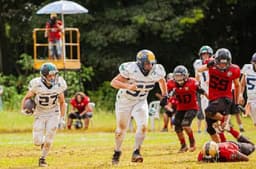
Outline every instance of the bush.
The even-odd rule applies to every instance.
[[[92,101],[96,103],[96,107],[100,108],[100,109],[112,111],[114,110],[114,107],[116,95],[117,90],[111,87],[109,81],[105,81],[98,89],[97,91],[88,91],[88,93]]]

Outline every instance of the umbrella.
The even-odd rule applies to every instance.
[[[64,0],[59,0],[61,1],[56,1],[48,4],[39,10],[38,9],[37,14],[49,14],[55,12],[55,13],[64,14],[71,14],[84,13],[88,13],[88,10],[82,6],[76,3],[76,2]]]
[[[64,27],[64,14],[75,14],[84,13],[88,13],[88,9],[87,9],[75,2],[66,0],[60,0],[48,4],[43,7],[37,11],[37,14],[47,14],[56,13],[61,14],[61,18],[63,25],[63,29]],[[65,57],[65,47],[64,49],[64,59]],[[63,44],[65,45],[65,41]]]

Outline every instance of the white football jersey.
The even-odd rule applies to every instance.
[[[243,75],[244,73],[246,84],[246,89],[248,100],[248,102],[255,101],[256,101],[256,73],[253,68],[253,65],[251,64],[245,64],[242,69],[241,72]]]
[[[129,79],[129,83],[136,83],[139,90],[135,91],[133,91],[125,89],[119,89],[117,96],[117,100],[119,96],[120,97],[125,97],[131,100],[139,100],[146,99],[148,95],[149,91],[153,89],[155,85],[155,83],[164,78],[166,74],[164,67],[160,64],[155,64],[147,76],[143,75],[143,74],[138,66],[136,62],[127,62],[120,65],[119,70],[120,74],[124,77],[128,79]]]
[[[203,61],[200,59],[198,59],[194,61],[193,66],[196,74],[196,71],[199,76],[200,84],[200,85],[202,88],[203,89],[208,93],[209,80],[209,76],[208,71],[201,72],[197,72],[197,69],[201,67],[203,65]]]
[[[35,93],[35,98],[36,108],[34,112],[35,115],[47,115],[50,113],[58,114],[60,113],[58,99],[59,94],[63,93],[67,88],[66,81],[61,77],[59,77],[57,83],[53,86],[50,88],[49,88],[42,82],[41,77],[37,77],[37,78],[32,79],[29,84],[29,90]]]

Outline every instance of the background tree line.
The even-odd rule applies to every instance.
[[[83,67],[80,74],[83,78],[76,77],[77,83],[71,83],[71,89],[77,90],[76,84],[82,83],[81,90],[88,90],[91,94],[96,95],[109,94],[111,89],[107,89],[108,85],[105,81],[109,81],[117,73],[119,64],[125,61],[134,60],[138,50],[145,48],[152,50],[156,55],[158,62],[164,65],[168,73],[178,64],[185,64],[189,69],[191,74],[193,74],[192,62],[199,56],[197,54],[200,47],[205,44],[212,46],[214,50],[221,47],[225,47],[230,49],[233,57],[233,62],[241,66],[245,63],[249,63],[251,55],[256,51],[255,47],[256,33],[256,25],[254,21],[254,17],[256,13],[256,1],[252,0],[103,0],[74,0],[89,10],[89,14],[71,15],[65,15],[65,27],[76,27],[80,29],[81,37],[81,60]],[[27,0],[0,0],[0,40],[0,66],[2,83],[6,86],[16,88],[18,93],[22,93],[24,86],[27,86],[28,75],[36,73],[31,66],[32,64],[29,56],[33,55],[33,48],[32,29],[38,27],[44,27],[49,15],[36,15],[36,11],[46,4],[52,2],[48,0],[43,1]],[[4,81],[4,79],[14,79],[15,84],[9,84],[10,80]],[[99,100],[103,98],[94,98]]]

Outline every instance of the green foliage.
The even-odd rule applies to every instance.
[[[88,93],[92,101],[96,103],[96,107],[97,107],[104,110],[114,110],[114,106],[116,95],[116,89],[112,88],[109,81],[104,81],[98,89],[97,91],[88,91]]]
[[[66,71],[60,71],[60,75],[66,80],[68,88],[67,91],[67,97],[72,97],[76,92],[80,91],[84,91],[85,89],[83,84],[87,83],[85,82],[90,82],[94,74],[93,69],[92,67],[88,67],[82,66],[81,70],[80,70],[77,72],[73,71],[69,71],[65,70]]]
[[[22,55],[21,53],[19,60],[18,59],[16,63],[20,65],[21,65],[21,70],[25,71],[26,73],[24,74],[27,74],[30,70],[30,73],[33,69],[33,64],[34,64],[32,56],[27,54],[28,53],[23,53]]]
[[[21,101],[20,100],[21,96],[18,94],[16,86],[16,77],[12,76],[13,75],[7,76],[0,74],[0,83],[3,87],[3,93],[2,97],[3,103],[3,108],[6,110],[18,109],[17,105],[20,105],[16,103]]]
[[[191,15],[188,17],[184,17],[180,19],[180,23],[183,24],[191,24],[189,25],[195,24],[199,21],[203,19],[204,17],[203,11],[200,9],[194,9],[192,15],[191,17]]]

